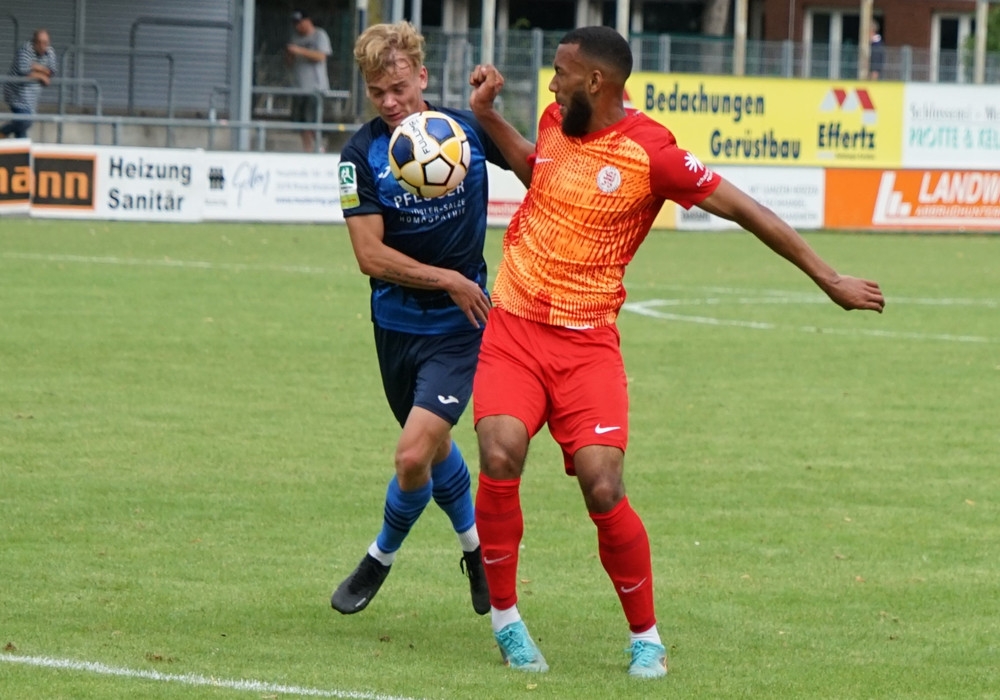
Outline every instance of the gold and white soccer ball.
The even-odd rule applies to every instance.
[[[423,111],[409,116],[396,127],[389,141],[389,164],[392,175],[406,191],[421,197],[430,198],[443,196],[458,187],[467,174],[471,158],[471,149],[466,135],[459,123],[447,114],[436,111]]]

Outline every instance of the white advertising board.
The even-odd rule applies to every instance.
[[[30,213],[35,217],[165,221],[248,221],[344,223],[344,215],[340,207],[337,171],[339,154],[301,154],[222,152],[197,150],[96,146],[69,146],[6,140],[0,152],[0,213]],[[490,164],[489,226],[506,226],[523,197],[525,189],[513,174]],[[24,167],[34,159],[35,189],[30,207],[25,189],[31,187],[31,177]]]
[[[206,152],[205,157],[208,188],[204,198],[204,220],[343,223],[344,219],[339,200],[338,171],[339,154],[292,154],[241,152]]]
[[[789,168],[724,166],[712,168],[720,175],[762,203],[795,228],[804,230],[824,228],[825,174],[823,168]],[[711,215],[697,207],[687,210],[677,206],[677,229],[682,230],[723,230],[740,228],[737,224]]]
[[[31,209],[32,217],[93,218],[113,220],[198,221],[202,219],[202,206],[207,185],[201,151],[174,149],[33,144],[32,153],[36,182]]]
[[[902,164],[904,168],[992,169],[1000,171],[1000,85],[975,85],[908,84],[904,91]]]
[[[506,227],[517,208],[521,203],[527,190],[513,173],[488,163],[489,188],[487,222],[488,226],[501,227]]]

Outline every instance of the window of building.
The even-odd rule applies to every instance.
[[[860,36],[860,15],[856,12],[837,10],[811,10],[807,11],[803,26],[803,39],[805,46],[803,77],[844,78],[853,78],[857,76],[857,71]],[[877,14],[872,17],[882,28],[884,34],[884,18]]]
[[[964,82],[968,81],[969,63],[970,58],[964,49],[968,44],[968,39],[975,34],[975,22],[974,15],[968,14],[935,14],[932,19],[930,50],[930,81]]]

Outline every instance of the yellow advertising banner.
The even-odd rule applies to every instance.
[[[901,167],[904,83],[717,76],[700,74],[634,73],[626,83],[626,102],[671,129],[680,144],[708,164],[846,167]],[[552,95],[547,88],[554,72],[544,69],[539,76],[539,111],[552,102]]]

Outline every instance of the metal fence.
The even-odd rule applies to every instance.
[[[537,115],[538,69],[551,65],[562,33],[536,30],[498,32],[495,42],[495,60],[507,80],[498,108],[520,132],[533,138]],[[755,41],[747,42],[745,75],[849,80],[857,77],[858,55],[857,46]],[[324,131],[350,131],[371,115],[356,70],[350,87],[324,92],[316,123],[306,125],[289,123],[288,98],[302,92],[281,85],[258,84],[254,86],[254,121],[239,125],[258,134],[261,130],[313,128]],[[696,36],[636,34],[631,37],[636,71],[732,75],[734,41]],[[466,33],[449,33],[429,27],[426,31],[426,63],[431,77],[426,98],[437,106],[467,107],[470,89],[467,75],[480,58],[480,34],[477,29]],[[972,83],[972,51],[964,50],[935,52],[909,47],[886,47],[882,79],[915,82]],[[228,120],[227,128],[235,128],[228,111],[230,100],[217,98],[228,94],[230,86],[206,86],[207,104],[176,104],[173,82],[192,79],[188,76],[170,73],[160,107],[146,112],[154,119],[184,117],[185,125],[202,119],[206,128],[217,129],[219,120]],[[67,105],[62,88],[56,96],[51,89],[45,92],[46,111],[59,116],[74,112],[76,117],[94,112],[87,104]],[[986,83],[1000,83],[1000,53],[987,55]],[[95,93],[105,95],[104,114],[122,114],[128,105],[118,105],[107,98],[109,91],[96,84]],[[134,61],[138,50],[134,46],[115,49],[127,60]],[[115,121],[119,125],[142,124],[143,116]],[[77,55],[95,48],[71,47]],[[112,47],[99,47],[106,55]]]
[[[542,67],[551,65],[563,32],[508,31],[498,35],[495,45],[496,63],[506,77],[501,111],[522,133],[533,136],[536,122],[537,72]],[[745,76],[856,80],[858,73],[858,49],[856,45],[807,44],[791,42],[747,41]],[[639,34],[631,37],[635,71],[716,75],[733,75],[734,41],[730,38]],[[428,94],[446,106],[463,107],[468,104],[469,87],[467,81],[469,70],[479,59],[479,32],[461,34],[427,31],[427,64],[431,77]],[[905,46],[886,48],[881,79],[911,82],[973,83],[972,51],[962,50],[937,52]],[[1000,53],[987,54],[985,83],[1000,84]]]

